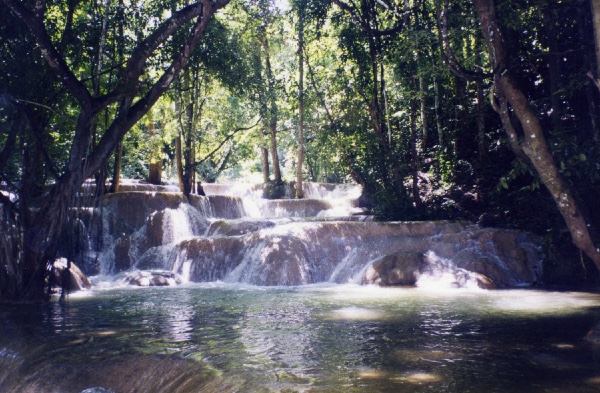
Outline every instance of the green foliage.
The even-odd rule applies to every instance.
[[[435,1],[408,2],[414,8],[404,11],[404,2],[383,3],[371,0],[345,3],[354,8],[355,18],[328,0],[292,0],[289,9],[280,9],[270,0],[232,2],[210,25],[186,72],[194,79],[196,113],[192,129],[197,171],[203,181],[254,179],[260,174],[260,151],[271,115],[278,115],[277,144],[285,180],[290,178],[296,166],[297,92],[297,8],[305,10],[305,178],[312,181],[361,183],[370,197],[374,213],[381,219],[446,218],[475,218],[484,211],[492,211],[506,226],[524,226],[539,233],[561,222],[521,217],[537,210],[536,218],[554,208],[529,163],[514,159],[498,117],[488,102],[491,79],[483,79],[485,102],[483,108],[485,161],[479,152],[476,84],[453,75],[442,61]],[[584,74],[594,67],[592,26],[586,4],[542,0],[498,2],[498,9],[513,63],[508,64],[542,122],[553,155],[561,173],[588,208],[593,224],[599,226],[600,168],[598,93]],[[20,132],[14,145],[30,147],[44,158],[35,183],[52,183],[67,164],[78,110],[39,55],[26,28],[1,3],[0,8],[0,152],[20,118],[27,118],[26,132]],[[46,24],[62,55],[91,90],[101,94],[110,91],[137,41],[154,29],[157,19],[184,4],[175,2],[109,3],[55,1],[49,3]],[[145,178],[151,151],[160,150],[167,169],[172,167],[179,114],[191,100],[182,80],[178,88],[161,102],[162,111],[155,115],[155,142],[148,137],[147,118],[134,127],[124,140],[123,176]],[[465,69],[489,72],[487,53],[474,6],[469,0],[449,2],[448,24],[449,46],[456,61]],[[147,70],[138,90],[143,93],[180,48],[191,24],[186,25],[146,63]],[[15,152],[9,156],[0,174],[15,185],[22,180],[22,158]],[[103,135],[120,104],[116,103],[97,115],[91,145]],[[410,191],[415,172],[424,179],[420,184],[425,207],[419,212]],[[266,76],[263,38],[268,37],[273,78]],[[355,20],[382,31],[403,25],[390,34],[369,34]],[[103,16],[108,17],[104,51],[99,59]],[[474,195],[474,204],[464,205],[464,195]],[[103,62],[102,73],[95,75],[101,58]]]

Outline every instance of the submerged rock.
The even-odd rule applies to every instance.
[[[127,273],[122,280],[128,284],[138,286],[174,286],[182,283],[182,281],[180,276],[170,271],[154,270],[152,271],[135,271]]]

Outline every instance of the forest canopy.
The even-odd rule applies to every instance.
[[[133,3],[122,0],[85,1],[1,0],[0,7],[0,201],[2,217],[0,247],[0,299],[45,298],[48,270],[59,252],[59,244],[66,236],[84,184],[94,185],[95,198],[118,190],[120,178],[144,179],[152,183],[175,181],[185,195],[201,191],[201,183],[240,181],[266,183],[265,197],[281,197],[284,184],[293,182],[301,199],[303,182],[356,182],[364,188],[360,203],[380,220],[468,220],[486,225],[525,229],[545,237],[553,263],[573,263],[579,271],[573,281],[593,278],[600,263],[600,204],[600,75],[599,71],[600,5],[596,0],[451,1],[447,0],[289,0],[204,0],[197,3],[153,0]]]

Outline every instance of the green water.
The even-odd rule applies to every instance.
[[[386,289],[343,285],[323,287],[263,288],[216,284],[196,284],[173,288],[127,288],[92,291],[86,295],[72,296],[66,304],[0,306],[0,392],[80,392],[86,388],[101,387],[118,392],[526,392],[600,392],[600,348],[582,340],[590,327],[600,320],[600,296],[592,294],[547,292],[530,290],[480,291],[453,290],[442,292],[419,289]]]

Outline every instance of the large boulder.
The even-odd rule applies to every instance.
[[[420,272],[424,265],[424,254],[416,252],[400,252],[395,254],[386,255],[373,261],[367,268],[362,276],[361,285],[367,285],[372,284],[382,286],[414,286],[419,278]]]
[[[63,280],[66,280],[67,288],[70,292],[80,291],[91,288],[91,283],[85,275],[72,261],[69,268],[67,258],[60,258],[55,261],[53,265],[54,266],[55,282],[57,283],[57,287],[60,287]]]

